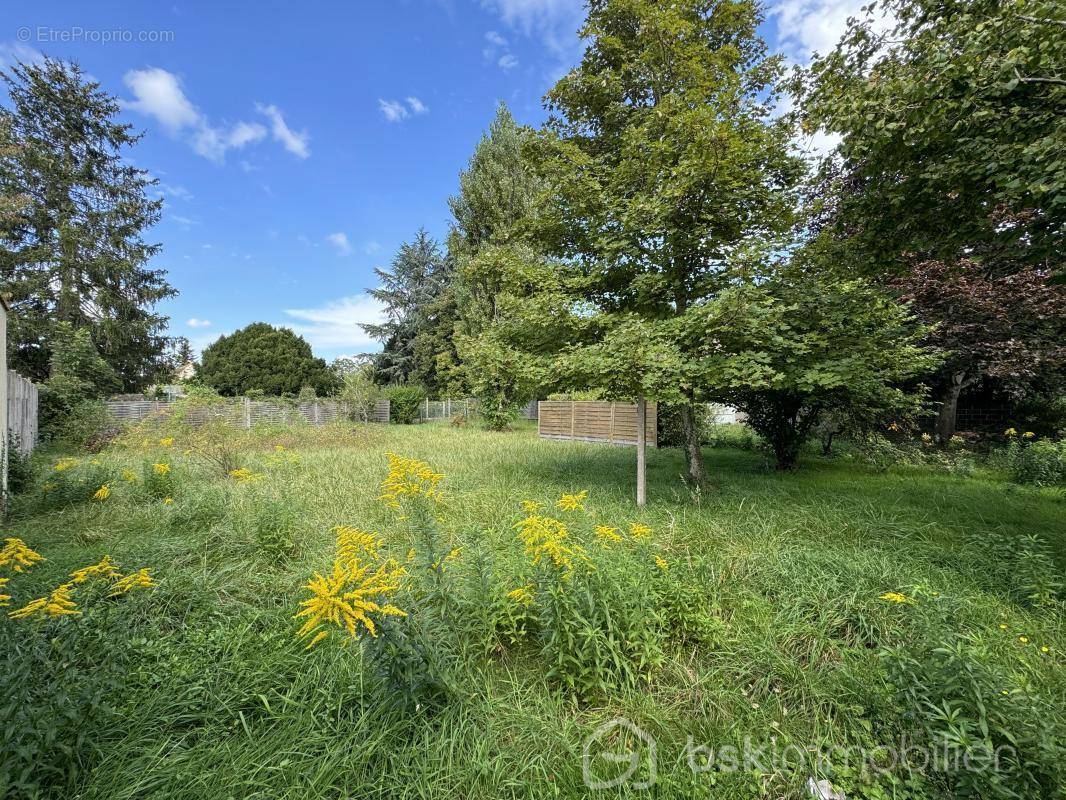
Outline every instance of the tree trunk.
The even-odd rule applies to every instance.
[[[695,407],[691,402],[681,406],[681,419],[684,438],[684,448],[688,466],[687,479],[692,486],[701,490],[707,487],[708,481],[701,451],[700,432],[697,425]]]
[[[956,420],[958,400],[964,385],[964,374],[957,373],[952,376],[951,382],[944,393],[936,424],[936,434],[940,445],[946,447],[956,430]]]
[[[638,507],[643,507],[646,503],[646,400],[644,396],[640,396],[637,401],[637,472],[636,503]]]

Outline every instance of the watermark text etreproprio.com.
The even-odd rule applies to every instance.
[[[75,26],[63,28],[44,26],[24,26],[17,29],[16,36],[19,42],[40,44],[55,43],[121,44],[126,43],[172,43],[175,39],[175,32],[171,30],[142,30],[115,28],[104,29]]]
[[[902,741],[868,748],[852,746],[805,748],[793,744],[781,745],[775,737],[761,742],[748,736],[738,745],[729,744],[713,747],[695,742],[690,735],[680,759],[670,758],[671,764],[685,764],[692,774],[745,772],[749,773],[823,775],[840,768],[878,773],[899,772],[970,772],[997,771],[1004,760],[1011,761],[1017,754],[1008,744],[993,751],[975,747],[966,751],[951,747],[935,748]],[[637,789],[648,789],[657,782],[658,748],[655,738],[624,717],[617,717],[597,727],[585,741],[582,750],[582,777],[587,788],[598,790],[626,786]]]

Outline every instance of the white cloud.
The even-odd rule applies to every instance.
[[[367,255],[372,255],[381,252],[382,248],[381,244],[374,240],[370,240],[363,245],[363,252]]]
[[[45,60],[44,54],[34,48],[22,43],[21,42],[0,44],[0,68],[8,69],[17,63],[40,64]]]
[[[586,12],[584,0],[482,0],[482,6],[496,13],[509,26],[530,37],[538,38],[557,56],[569,59],[575,54],[578,30],[582,23]]]
[[[193,218],[175,214],[169,214],[166,218],[186,228],[193,225],[199,224],[199,221]]]
[[[257,104],[257,110],[271,120],[272,132],[274,140],[282,144],[285,149],[300,158],[306,158],[311,154],[308,145],[311,136],[306,130],[297,132],[292,130],[286,123],[282,113],[278,107],[274,105]]]
[[[134,96],[133,100],[124,101],[124,107],[154,118],[172,135],[185,135],[196,153],[217,163],[222,163],[228,150],[239,150],[266,138],[268,129],[258,122],[238,121],[231,125],[214,125],[187,97],[177,76],[161,68],[149,68],[142,70],[130,70],[124,77],[124,81]],[[257,104],[256,109],[271,120],[271,136],[289,151],[302,158],[307,158],[309,136],[306,131],[295,132],[288,127],[280,110],[275,106]]]
[[[429,109],[418,97],[408,96],[406,99],[408,105],[413,113],[417,115],[428,113]]]
[[[403,101],[378,99],[379,107],[388,122],[400,122],[412,115],[421,115],[429,112],[429,108],[417,97],[409,96],[406,100],[406,106]]]
[[[187,325],[192,328],[204,328],[209,327],[213,324],[208,320],[194,317],[187,320]]]
[[[167,199],[174,198],[189,201],[193,199],[193,195],[189,190],[182,186],[169,184],[161,182],[157,187],[160,195]]]
[[[197,125],[201,122],[202,116],[184,94],[177,76],[161,68],[150,68],[143,70],[130,70],[124,77],[124,81],[135,97],[135,100],[125,102],[127,107],[156,118],[165,127],[173,133],[185,128]]]
[[[506,72],[519,64],[518,58],[510,51],[508,40],[496,31],[488,31],[485,35],[486,44],[483,50],[483,55],[486,62],[495,63]]]
[[[848,19],[852,17],[864,18],[863,8],[868,4],[868,0],[779,0],[768,7],[768,14],[777,18],[778,46],[794,63],[807,64],[814,53],[825,54],[834,48],[846,29]],[[874,29],[880,32],[889,30],[894,23],[894,18],[880,9],[874,14]]]
[[[500,68],[506,71],[511,69],[517,66],[519,62],[516,56],[510,53],[507,53],[500,57],[497,63]]]
[[[285,309],[284,313],[297,322],[283,324],[307,339],[316,350],[327,349],[342,349],[349,352],[359,352],[377,348],[378,344],[367,335],[359,325],[366,323],[379,324],[385,320],[383,305],[365,293],[332,300],[319,307],[303,309]]]
[[[326,241],[336,249],[339,255],[346,256],[351,254],[352,250],[346,233],[342,232],[337,232],[326,235]]]

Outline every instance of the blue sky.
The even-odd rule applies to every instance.
[[[380,311],[364,293],[375,266],[386,265],[395,249],[421,226],[442,240],[448,225],[447,199],[499,100],[505,100],[521,123],[542,121],[541,96],[581,55],[575,32],[583,16],[580,0],[394,0],[342,3],[296,2],[78,2],[6,3],[0,13],[0,64],[49,56],[74,59],[108,91],[123,99],[125,118],[146,134],[129,158],[158,178],[165,203],[163,221],[147,235],[164,246],[154,265],[165,269],[180,295],[162,304],[172,334],[188,336],[197,348],[255,320],[289,326],[308,338],[317,354],[327,358],[378,348],[356,324],[376,319]],[[777,0],[763,31],[770,45],[798,62],[831,45],[862,0]]]

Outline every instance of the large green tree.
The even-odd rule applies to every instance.
[[[466,170],[461,173],[459,193],[448,201],[454,217],[448,240],[449,253],[456,263],[456,279],[450,290],[457,312],[454,341],[460,369],[454,371],[459,384],[477,398],[482,418],[491,429],[503,429],[537,388],[523,362],[529,357],[509,343],[499,328],[501,313],[509,297],[529,291],[519,274],[541,256],[535,243],[529,237],[530,222],[535,218],[537,194],[541,184],[525,151],[533,132],[518,125],[505,105],[500,104],[492,124],[477,146]]]
[[[203,351],[197,378],[223,395],[234,396],[243,395],[252,390],[257,390],[271,396],[294,395],[306,387],[313,388],[318,395],[330,395],[340,386],[340,380],[321,358],[314,357],[309,343],[288,328],[276,328],[266,323],[254,323],[227,336],[223,336]]]
[[[158,220],[162,201],[148,197],[154,180],[128,161],[128,150],[141,138],[117,120],[120,104],[76,65],[48,59],[38,64],[17,64],[1,74],[7,85],[11,103],[0,111],[0,123],[9,140],[0,150],[0,194],[4,197],[0,247],[0,275],[13,307],[8,333],[10,366],[34,380],[48,379],[60,323],[89,331],[93,343],[126,390],[138,389],[165,370],[166,318],[153,310],[157,302],[176,293],[165,281],[165,273],[146,266],[160,246],[143,241],[144,232]]]
[[[909,269],[912,255],[951,261],[963,256],[983,262],[992,273],[1003,274],[1024,265],[1061,269],[1066,225],[1066,21],[1059,0],[880,0],[864,15],[852,20],[837,49],[815,60],[796,82],[804,123],[809,130],[821,129],[841,137],[837,159],[825,173],[829,217],[836,232],[860,248],[860,266],[868,270]],[[877,18],[887,14],[899,21],[894,29],[879,33]]]
[[[445,296],[452,274],[452,265],[437,243],[424,229],[420,229],[412,241],[403,243],[388,269],[375,268],[380,284],[366,291],[385,306],[386,322],[362,325],[366,332],[383,343],[383,350],[376,360],[376,371],[381,382],[392,383],[420,382],[432,390],[438,388],[435,346],[424,341],[447,327],[451,314],[451,308]]]
[[[540,166],[548,184],[537,227],[551,252],[574,261],[584,272],[584,299],[590,312],[630,317],[658,326],[658,337],[677,335],[672,321],[694,315],[748,271],[752,252],[762,250],[793,225],[794,190],[803,166],[791,152],[788,124],[771,115],[781,60],[770,56],[756,30],[762,19],[758,4],[744,0],[692,0],[664,3],[647,0],[592,0],[582,35],[588,44],[580,65],[559,81],[547,96],[550,117],[538,147]],[[680,363],[678,390],[684,399],[682,416],[690,481],[700,486],[706,482],[694,407],[712,387],[698,361],[702,356],[683,341],[673,343]],[[719,332],[706,328],[702,337],[711,342]]]

